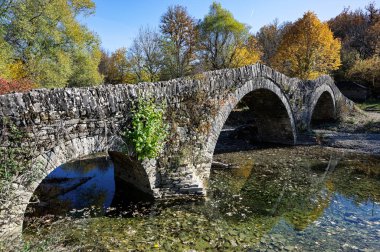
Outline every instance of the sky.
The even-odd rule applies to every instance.
[[[176,5],[181,5],[186,7],[190,15],[197,19],[202,19],[208,12],[213,0],[93,0],[96,5],[96,11],[94,15],[80,18],[80,22],[86,25],[88,28],[99,36],[102,43],[102,48],[111,52],[121,47],[129,47],[141,26],[148,26],[159,29],[160,18],[166,11],[169,6]],[[248,24],[251,28],[251,32],[256,33],[262,26],[270,23],[277,18],[281,23],[285,21],[294,21],[301,17],[305,12],[310,10],[316,13],[321,21],[326,21],[340,13],[346,6],[352,9],[363,8],[370,2],[374,2],[380,8],[380,0],[271,0],[220,0],[216,2],[221,3],[222,7],[230,11],[238,21]]]

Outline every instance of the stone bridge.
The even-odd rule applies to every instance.
[[[158,102],[165,100],[167,104],[166,111],[166,119],[170,127],[170,134],[161,155],[156,160],[145,160],[141,166],[132,166],[115,168],[115,177],[120,177],[139,189],[157,198],[191,194],[205,195],[215,146],[219,135],[226,120],[233,109],[243,99],[254,115],[257,125],[259,138],[264,142],[297,144],[297,138],[304,132],[308,131],[312,122],[320,120],[334,120],[353,108],[353,103],[342,95],[329,76],[324,76],[312,81],[304,81],[294,78],[290,78],[263,65],[258,64],[250,66],[207,72],[193,77],[154,83],[141,83],[137,85],[106,85],[88,88],[42,89],[34,90],[27,93],[16,93],[0,96],[0,119],[8,118],[27,134],[20,143],[9,142],[5,124],[0,125],[0,146],[4,147],[16,144],[32,147],[32,165],[25,170],[18,181],[13,184],[14,193],[12,195],[18,199],[9,201],[1,207],[1,227],[0,234],[10,232],[12,226],[20,234],[24,212],[34,190],[47,175],[60,165],[87,155],[100,152],[108,152],[119,162],[123,157],[119,152],[121,145],[119,134],[130,123],[132,102],[140,96],[155,98]]]

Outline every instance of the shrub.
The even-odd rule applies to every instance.
[[[165,105],[162,104],[161,108],[157,107],[153,100],[140,98],[137,103],[133,104],[131,127],[122,134],[124,140],[128,145],[125,152],[130,152],[128,147],[132,146],[133,150],[132,156],[136,156],[138,160],[149,159],[157,157],[162,149],[166,138],[168,134],[168,127],[164,120],[164,111]]]
[[[9,81],[2,78],[0,78],[0,95],[13,92],[25,92],[30,90],[36,87],[37,86],[30,81],[31,80],[25,79],[15,80]]]

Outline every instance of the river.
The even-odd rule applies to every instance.
[[[287,251],[380,251],[380,157],[366,154],[360,154],[316,146],[298,146],[296,147],[268,147],[236,152],[225,151],[214,155],[214,160],[233,165],[227,169],[212,169],[209,185],[208,196],[203,200],[190,199],[179,201],[133,202],[127,200],[129,192],[117,192],[113,176],[113,162],[106,156],[98,155],[60,166],[46,178],[36,191],[31,201],[40,201],[28,205],[24,233],[24,239],[32,246],[55,246],[64,250],[79,249],[101,251],[211,251],[264,251],[268,250]]]

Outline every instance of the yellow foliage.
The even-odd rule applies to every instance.
[[[260,60],[261,54],[260,49],[259,51],[257,42],[254,37],[250,37],[247,43],[247,44],[237,47],[232,61],[232,66],[235,67],[239,67],[247,65],[251,65],[256,63]]]
[[[302,79],[314,79],[324,74],[328,74],[332,70],[338,69],[341,64],[340,59],[340,55],[341,43],[338,39],[334,39],[333,34],[327,23],[322,23],[313,12],[306,12],[302,18],[296,21],[284,35],[281,42],[278,50],[272,60],[272,66],[281,72],[293,77],[298,77]]]
[[[355,80],[362,81],[366,82],[371,84],[373,88],[380,89],[380,56],[375,55],[376,56],[363,60],[360,59],[356,61],[354,65],[348,72],[348,77],[349,77]]]
[[[9,64],[8,68],[9,67],[10,79],[15,80],[19,80],[27,77],[27,71],[25,71],[25,66],[22,62],[22,61],[19,60]]]

